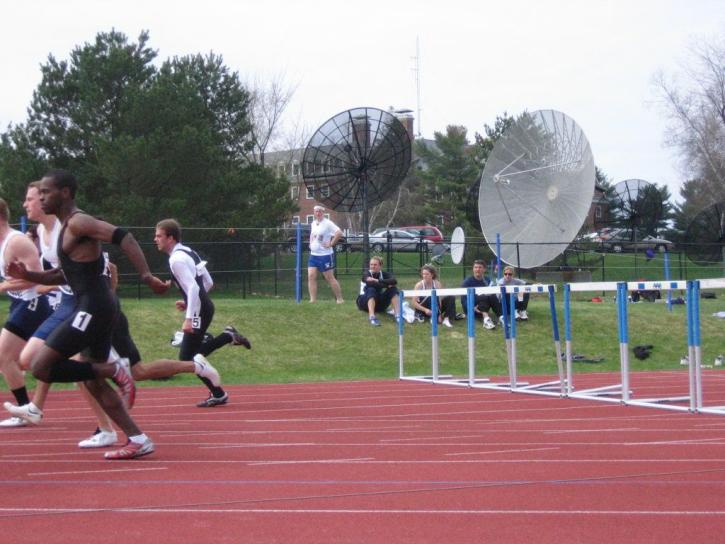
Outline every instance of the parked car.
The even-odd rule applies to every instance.
[[[444,238],[440,230],[434,226],[427,225],[423,226],[409,226],[397,227],[397,230],[400,230],[408,232],[420,238],[421,236],[425,239],[435,243],[443,243]]]
[[[601,245],[604,250],[610,250],[616,253],[620,253],[624,251],[646,250],[649,249],[660,252],[668,251],[672,250],[674,243],[665,239],[650,235],[645,235],[639,232],[635,237],[630,229],[620,229],[601,241]]]
[[[374,251],[379,252],[386,251],[389,242],[393,251],[400,251],[417,252],[421,250],[427,250],[430,242],[427,240],[420,241],[420,237],[400,229],[378,229],[369,235],[369,240],[370,248]]]

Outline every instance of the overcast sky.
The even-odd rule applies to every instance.
[[[425,138],[453,123],[467,126],[470,139],[504,112],[515,115],[524,110],[557,109],[576,120],[588,137],[597,165],[615,182],[635,177],[669,186],[675,197],[685,175],[663,144],[666,122],[654,102],[652,75],[660,69],[669,75],[679,72],[694,38],[725,37],[725,8],[722,0],[484,1],[370,0],[364,3],[341,0],[218,0],[192,1],[29,0],[4,7],[0,29],[0,53],[3,81],[0,91],[0,128],[24,121],[32,93],[41,79],[39,67],[50,54],[65,60],[74,46],[94,40],[96,33],[116,28],[135,40],[142,29],[150,30],[150,43],[162,60],[175,55],[212,51],[223,56],[225,63],[244,78],[258,76],[267,80],[280,74],[297,88],[287,121],[304,124],[311,134],[324,121],[343,110],[363,106],[421,109],[420,128]],[[420,105],[417,100],[415,74],[416,38],[419,42]]]

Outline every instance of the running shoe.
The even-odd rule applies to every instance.
[[[104,458],[110,460],[125,460],[140,457],[154,452],[154,443],[148,438],[141,444],[137,443],[130,440],[121,448],[117,450],[108,452],[105,453]]]
[[[228,402],[228,394],[224,393],[224,395],[220,397],[215,397],[211,395],[206,399],[200,402],[195,406],[200,407],[212,407],[225,404]]]
[[[18,418],[21,418],[27,422],[35,425],[39,424],[43,417],[43,412],[31,402],[21,406],[17,406],[9,402],[5,402],[3,406],[9,413]]]
[[[486,329],[490,330],[495,328],[495,324],[494,323],[491,319],[490,317],[485,317],[483,321],[483,327]]]
[[[15,427],[23,427],[29,425],[24,419],[17,417],[11,417],[0,421],[0,427],[8,428]]]
[[[232,340],[232,345],[242,345],[247,349],[251,349],[251,344],[249,340],[238,332],[236,328],[230,325],[225,327],[223,332],[231,336]]]
[[[442,324],[444,326],[448,328],[452,328],[453,326],[450,321],[448,317],[447,317],[443,319]]]
[[[221,385],[221,379],[218,372],[202,354],[196,354],[193,358],[195,365],[195,372],[198,376],[209,379],[213,386],[218,387]]]
[[[529,319],[528,314],[526,310],[523,310],[519,312],[519,319],[523,321],[527,321]]]
[[[83,440],[78,443],[78,448],[99,448],[111,446],[115,444],[117,440],[117,433],[113,431],[100,430],[88,438]]]
[[[379,320],[376,316],[371,316],[369,319],[371,325],[374,326],[381,326],[381,324]]]
[[[134,405],[136,390],[135,384],[131,371],[128,358],[120,358],[113,362],[116,369],[115,373],[112,377],[112,381],[118,386],[121,398],[126,408],[131,409]]]

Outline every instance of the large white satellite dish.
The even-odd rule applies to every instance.
[[[501,260],[511,265],[523,268],[531,268],[545,264],[563,252],[579,231],[590,209],[594,190],[595,168],[593,157],[587,138],[575,121],[561,112],[553,110],[541,110],[530,113],[526,112],[498,140],[488,158],[482,175],[478,202],[479,216],[483,235],[495,251],[496,235],[501,235]]]

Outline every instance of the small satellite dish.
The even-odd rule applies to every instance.
[[[618,183],[613,187],[609,210],[613,224],[629,229],[633,242],[639,231],[645,234],[655,235],[664,212],[664,204],[662,195],[655,185],[641,179],[628,179]]]
[[[501,235],[501,260],[511,265],[523,268],[532,268],[547,263],[564,251],[577,234],[589,212],[594,192],[595,172],[594,161],[588,140],[575,121],[561,112],[553,110],[541,110],[522,114],[513,125],[506,130],[496,143],[486,162],[481,179],[478,203],[479,218],[483,234],[494,251],[496,235]]]
[[[462,260],[465,250],[465,235],[463,230],[460,226],[455,228],[452,234],[451,239],[451,245],[450,249],[452,262],[455,264],[459,264]]]
[[[697,214],[688,226],[685,235],[685,251],[689,259],[697,264],[704,265],[716,264],[720,263],[725,267],[725,200],[707,207]]]

